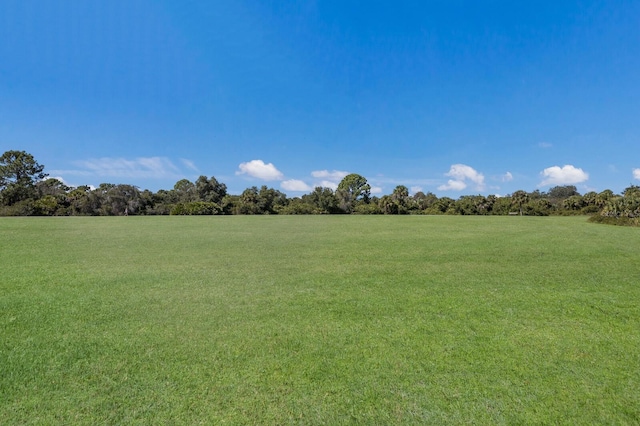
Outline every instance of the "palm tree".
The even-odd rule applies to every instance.
[[[522,190],[518,190],[511,195],[512,205],[517,206],[521,217],[523,214],[523,205],[527,203],[529,201],[529,197],[528,193]]]

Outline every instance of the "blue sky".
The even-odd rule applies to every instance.
[[[582,193],[610,189],[618,193],[631,184],[640,184],[640,1],[352,1],[348,0],[286,1],[49,0],[0,0],[0,150],[27,150],[53,175],[71,185],[127,182],[148,190],[169,189],[182,177],[194,181],[199,175],[214,176],[236,194],[251,186],[268,185],[296,197],[318,185],[333,186],[349,171],[365,176],[377,194],[389,194],[397,184],[454,198],[470,194],[507,194],[519,189],[544,191],[555,185],[572,184]]]

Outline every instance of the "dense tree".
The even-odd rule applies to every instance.
[[[361,202],[356,204],[355,208],[353,210],[353,214],[368,215],[372,215],[383,214],[382,210],[378,206],[379,201],[376,197],[372,197],[368,203]]]
[[[409,191],[407,187],[403,185],[397,185],[394,189],[391,195],[392,200],[397,206],[398,214],[407,214],[409,210],[409,201],[410,203]]]
[[[101,215],[114,216],[137,214],[140,203],[140,192],[138,188],[132,185],[124,184],[118,184],[102,183],[93,193],[97,196],[100,205],[99,212]]]
[[[92,215],[97,214],[94,201],[98,198],[92,194],[91,189],[89,186],[84,185],[70,190],[67,195],[67,199],[69,204],[68,209],[68,215]]]
[[[426,194],[420,191],[412,196],[413,202],[412,204],[416,211],[423,212],[430,207],[439,199],[436,195],[430,192]]]
[[[471,196],[462,196],[456,201],[453,207],[453,212],[457,214],[466,215],[485,215],[490,214],[492,205],[495,200],[490,200],[481,195],[473,195]]]
[[[259,190],[254,186],[243,191],[238,201],[233,210],[235,214],[277,214],[279,209],[287,205],[287,199],[285,194],[277,190],[263,185]]]
[[[522,216],[523,214],[525,204],[529,202],[529,195],[524,190],[519,190],[514,192],[511,196],[511,200],[512,206],[517,207],[520,215]]]
[[[512,201],[510,195],[505,197],[497,197],[493,200],[492,209],[492,215],[508,215],[512,210]]]
[[[181,179],[175,184],[173,189],[175,193],[178,202],[190,202],[197,201],[199,199],[195,184],[187,179]]]
[[[580,211],[585,205],[582,195],[573,195],[564,199],[562,202],[562,207],[567,210],[576,211]]]
[[[71,188],[58,179],[54,178],[50,178],[37,182],[35,185],[39,196],[42,197],[49,195],[56,197],[64,197]]]
[[[597,194],[594,190],[586,193],[582,197],[584,206],[581,212],[588,214],[595,213],[599,210],[596,204]]]
[[[612,190],[606,189],[596,195],[595,203],[599,208],[603,208],[609,201],[615,197],[615,195]]]
[[[394,200],[392,196],[388,195],[383,195],[378,201],[378,205],[383,214],[399,214],[398,203]]]
[[[280,191],[273,188],[269,188],[263,184],[260,189],[258,193],[259,206],[262,214],[277,214],[280,208],[284,207],[288,204],[288,200],[285,194]]]
[[[315,207],[310,203],[305,201],[301,198],[292,198],[287,205],[282,207],[278,209],[278,214],[291,215],[300,215],[319,214],[326,213],[320,209]]]
[[[431,206],[424,211],[425,214],[436,215],[452,213],[456,201],[449,197],[441,197],[434,202]]]
[[[193,201],[195,202],[179,203],[175,204],[171,210],[170,215],[214,215],[221,214],[222,210],[218,204],[212,202],[198,201]]]
[[[259,198],[258,189],[255,185],[253,187],[245,189],[240,196],[237,204],[234,209],[234,214],[246,214],[250,215],[262,213],[259,203]]]
[[[32,200],[37,197],[36,183],[49,175],[43,172],[44,166],[37,163],[33,156],[24,151],[5,151],[0,158],[0,203],[7,206],[10,206],[21,201]]]
[[[199,201],[210,202],[220,204],[225,195],[227,195],[227,188],[225,184],[220,182],[214,177],[208,178],[205,176],[199,176],[195,183],[195,187]]]
[[[628,187],[622,192],[623,197],[631,199],[636,199],[640,198],[640,186],[634,185],[632,185]]]
[[[551,188],[548,192],[547,196],[552,202],[561,201],[575,195],[580,195],[577,190],[577,188],[573,185],[565,185],[561,186],[556,186]]]
[[[228,195],[224,196],[221,202],[222,214],[238,214],[237,207],[240,202],[240,196],[227,194]]]
[[[39,215],[69,215],[70,199],[67,193],[72,189],[59,180],[54,178],[49,178],[35,183],[37,194],[37,198],[34,203],[34,214]]]
[[[309,194],[301,196],[303,201],[311,205],[321,213],[327,214],[328,213],[339,213],[343,211],[339,209],[338,200],[333,190],[327,187],[315,187],[313,191]]]
[[[358,203],[368,203],[370,198],[370,192],[371,188],[364,177],[358,174],[353,173],[344,177],[338,186],[336,193],[340,208],[347,213],[351,213]]]

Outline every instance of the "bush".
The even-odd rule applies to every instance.
[[[621,217],[606,216],[600,215],[592,215],[588,220],[593,223],[607,224],[611,225],[626,226],[640,226],[640,218],[637,217],[633,218],[621,216]]]
[[[285,206],[277,206],[276,210],[277,214],[288,215],[306,215],[321,214],[325,213],[324,211],[311,205],[311,204],[300,202],[293,202]]]
[[[363,203],[356,206],[353,211],[354,214],[368,215],[377,214],[383,214],[382,210],[379,208],[377,204],[371,203],[367,204]]]
[[[216,215],[222,213],[222,208],[218,204],[211,202],[206,202],[196,201],[198,202],[177,203],[171,210],[170,215]]]
[[[32,200],[28,199],[16,203],[10,206],[0,206],[0,216],[30,216],[34,214],[35,210],[34,205]]]

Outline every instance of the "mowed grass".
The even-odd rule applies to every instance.
[[[461,217],[274,216],[252,217],[0,218],[0,424],[612,424],[640,424],[640,229],[589,224],[585,218]]]

